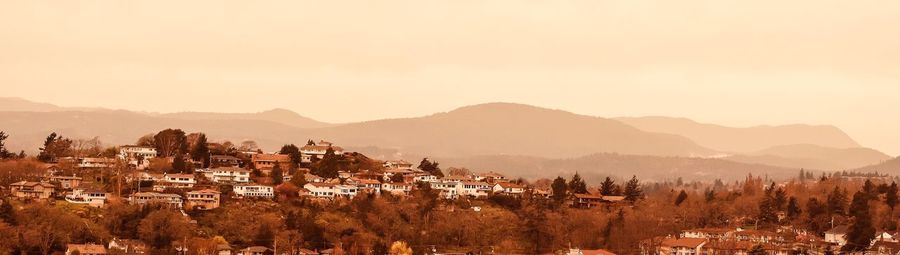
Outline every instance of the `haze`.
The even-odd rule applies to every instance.
[[[837,125],[865,146],[900,155],[900,118],[896,118],[900,92],[900,1],[466,1],[458,1],[103,1],[81,2],[49,1],[5,1],[0,4],[0,84],[4,95],[68,106],[86,106],[161,112],[193,111],[250,112],[282,107],[321,121],[344,122],[423,115],[471,104],[500,101],[522,103],[605,117],[663,115],[734,126],[796,123]]]

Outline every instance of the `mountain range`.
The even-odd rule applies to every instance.
[[[774,172],[789,169],[845,170],[882,163],[892,158],[876,150],[862,147],[836,126],[793,125],[738,128],[699,123],[685,119],[662,117],[628,118],[605,118],[575,114],[570,112],[511,103],[492,103],[461,107],[455,110],[415,118],[387,119],[341,124],[319,122],[286,109],[277,109],[255,113],[217,113],[189,112],[160,114],[96,108],[71,108],[13,98],[0,98],[0,129],[10,135],[6,145],[14,150],[36,151],[47,134],[56,132],[68,137],[83,138],[98,137],[107,144],[132,144],[140,137],[167,128],[180,128],[188,132],[204,132],[214,141],[229,140],[235,142],[254,139],[265,151],[274,151],[285,143],[304,143],[309,139],[325,139],[345,147],[379,149],[398,152],[384,157],[425,156],[447,160],[445,164],[458,162],[476,165],[475,159],[491,159],[497,162],[508,162],[500,159],[527,159],[534,166],[556,166],[559,171],[614,171],[611,162],[640,160],[634,167],[655,169],[655,173],[692,168],[705,168],[702,172],[743,174],[751,170]],[[654,164],[671,166],[667,169],[647,167]],[[559,163],[573,160],[581,163],[577,164]],[[595,155],[617,155],[600,157]]]

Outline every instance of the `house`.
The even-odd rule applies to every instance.
[[[11,196],[22,199],[48,199],[53,196],[56,188],[55,186],[49,183],[43,182],[33,182],[21,181],[14,183],[10,184],[9,193],[10,191]]]
[[[325,182],[326,180],[325,178],[315,175],[307,173],[303,174],[304,178],[307,182],[314,183]]]
[[[319,252],[314,251],[312,250],[301,248],[297,251],[296,255],[319,255]]]
[[[439,180],[441,181],[436,181],[428,183],[432,189],[440,191],[440,196],[445,199],[456,199],[460,195],[459,193],[461,190],[461,182],[457,181]]]
[[[328,183],[308,183],[302,187],[308,190],[307,196],[315,198],[327,198],[329,199],[337,197],[344,197],[351,198],[355,197],[358,192],[358,187],[354,185],[343,185]]]
[[[130,204],[144,205],[154,203],[158,203],[162,204],[167,205],[174,208],[182,208],[183,200],[181,196],[176,194],[169,194],[153,192],[139,192],[134,194],[129,198]]]
[[[167,173],[162,175],[161,180],[158,175],[155,176],[151,174],[151,177],[155,182],[153,190],[161,192],[168,188],[184,189],[188,189],[192,188],[197,183],[193,174],[183,174],[173,173],[171,174]]]
[[[875,241],[894,242],[900,242],[897,238],[897,233],[893,233],[882,231],[878,231],[880,232],[877,232],[874,239],[873,240],[873,244]]]
[[[270,198],[274,197],[274,191],[273,187],[269,186],[262,185],[248,184],[243,184],[241,185],[235,185],[233,188],[233,192],[239,197],[251,197]]]
[[[509,180],[504,175],[490,171],[486,173],[472,174],[473,178],[477,181],[482,181],[490,183],[506,182]]]
[[[784,240],[783,236],[777,233],[769,231],[759,230],[739,230],[732,234],[734,239],[740,241],[748,241],[756,243],[769,243],[785,241]]]
[[[359,190],[374,193],[376,194],[380,192],[382,184],[380,181],[368,179],[360,179],[354,177],[346,181],[347,184],[356,185]]]
[[[383,183],[380,190],[388,192],[394,195],[408,195],[412,191],[413,185],[408,183]]]
[[[119,151],[118,158],[125,161],[129,166],[134,167],[138,169],[144,169],[150,165],[150,159],[157,157],[157,151],[155,147],[139,146],[128,145],[126,146],[120,146]]]
[[[884,241],[875,241],[871,246],[868,254],[887,255],[895,255],[900,254],[900,243],[896,242]]]
[[[434,175],[429,174],[422,172],[417,172],[412,174],[411,182],[417,182],[415,183],[422,182],[430,182],[437,181],[438,177]]]
[[[658,248],[658,254],[663,255],[697,255],[702,254],[703,248],[707,241],[706,239],[698,238],[665,238],[660,244]]]
[[[59,186],[61,189],[70,190],[79,186],[81,183],[83,179],[80,177],[74,176],[53,176],[49,177],[50,182],[59,183]]]
[[[845,245],[847,241],[846,237],[848,230],[848,225],[840,225],[825,232],[825,242],[836,244],[840,246]]]
[[[272,250],[266,247],[260,246],[251,246],[253,247],[248,247],[239,251],[237,254],[240,255],[273,255],[274,253]]]
[[[601,205],[604,201],[603,196],[590,194],[574,194],[571,204],[573,207],[582,208],[590,208],[595,207]]]
[[[233,184],[238,183],[246,183],[250,182],[250,170],[245,169],[236,167],[219,167],[217,168],[213,168],[202,171],[205,177],[211,181],[215,183]]]
[[[94,207],[101,208],[104,206],[108,196],[108,193],[103,190],[96,188],[83,188],[81,187],[73,189],[70,193],[65,196],[65,200],[70,203],[79,204],[85,204]]]
[[[214,209],[219,207],[220,203],[220,192],[214,190],[208,189],[187,192],[185,195],[185,208],[191,209],[206,210]]]
[[[464,181],[466,182],[461,182],[459,188],[462,188],[458,192],[460,195],[473,197],[476,198],[486,198],[492,189],[490,184],[484,182],[470,181]]]
[[[75,254],[84,255],[103,255],[107,254],[107,250],[103,245],[91,244],[68,244],[65,253],[67,255]]]
[[[512,195],[519,195],[523,194],[525,190],[525,186],[523,185],[510,182],[500,182],[502,183],[498,183],[493,186],[493,191],[496,193],[502,193]]]
[[[570,249],[566,252],[561,254],[566,255],[616,255],[616,254],[604,249],[590,250],[585,250],[574,248],[575,249]]]
[[[735,231],[730,229],[720,228],[702,228],[700,229],[694,229],[686,230],[682,231],[680,237],[685,238],[698,238],[713,239],[724,240],[730,237]]]
[[[339,155],[344,153],[343,148],[336,146],[329,142],[323,140],[318,143],[311,145],[307,145],[300,148],[301,158],[301,162],[305,163],[309,163],[315,160],[319,160],[323,158],[326,153],[328,149],[332,149],[335,155]]]
[[[110,168],[115,167],[116,163],[116,159],[112,158],[103,158],[87,157],[85,158],[80,158],[78,161],[77,167],[84,169]]]
[[[210,158],[210,166],[213,167],[240,167],[241,165],[241,160],[238,158],[233,156],[225,155],[211,155]]]
[[[107,246],[108,250],[114,250],[119,252],[112,252],[118,254],[135,255],[140,254],[147,254],[148,248],[146,244],[142,241],[135,239],[125,239],[113,238]]]
[[[386,169],[405,169],[409,170],[413,168],[413,164],[408,162],[404,160],[388,160],[383,163],[383,167]]]
[[[267,175],[270,174],[275,165],[278,164],[280,168],[283,172],[287,172],[291,167],[292,163],[291,160],[290,155],[278,154],[253,154],[251,157],[251,163],[253,164],[254,168]]]
[[[216,247],[215,255],[232,255],[233,248],[230,245],[226,244],[218,244]]]

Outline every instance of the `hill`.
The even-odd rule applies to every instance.
[[[642,117],[632,118],[616,118],[616,119],[639,129],[651,132],[657,132],[675,134],[686,137],[701,145],[712,149],[734,153],[751,153],[782,145],[807,144],[835,148],[852,148],[861,147],[858,143],[837,127],[826,125],[804,125],[760,126],[740,128],[700,123],[684,118],[656,117]]]
[[[161,114],[160,117],[188,120],[260,120],[273,122],[301,128],[318,128],[332,126],[334,125],[314,120],[310,118],[302,116],[292,111],[284,109],[275,109],[256,113],[222,113],[200,112],[186,112]]]
[[[900,175],[900,156],[892,159],[887,160],[880,163],[854,169],[854,171],[861,172],[874,172],[885,173],[893,175]]]
[[[726,158],[738,162],[763,164],[793,168],[806,168],[830,170],[846,170],[879,163],[891,158],[891,157],[879,151],[867,148],[849,148],[839,149],[807,144],[778,146],[745,155],[737,155]]]

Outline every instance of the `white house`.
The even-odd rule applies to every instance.
[[[465,196],[469,196],[477,198],[482,198],[487,197],[489,193],[492,189],[490,184],[484,182],[468,181],[464,181],[466,182],[461,182],[459,187],[462,188],[457,192],[461,195]]]
[[[94,158],[89,157],[85,158],[78,159],[78,167],[85,169],[108,168],[113,168],[116,164],[116,159],[112,158]]]
[[[359,188],[353,185],[343,185],[328,183],[308,183],[303,187],[308,190],[308,196],[316,198],[327,198],[329,199],[337,197],[344,197],[351,198],[355,197],[358,192]]]
[[[107,200],[108,194],[107,192],[98,189],[76,188],[69,193],[65,196],[65,200],[70,203],[81,204],[86,204],[93,207],[102,208]]]
[[[364,191],[371,192],[376,194],[380,192],[382,184],[376,180],[367,179],[351,178],[346,181],[347,184],[356,185],[360,191]]]
[[[519,184],[508,182],[500,182],[502,183],[498,183],[493,186],[493,191],[496,193],[502,193],[512,195],[519,195],[524,193],[525,191],[525,186]]]
[[[435,181],[429,183],[432,189],[439,190],[442,198],[449,199],[454,199],[458,197],[462,189],[462,184],[458,181],[448,181],[442,180],[440,181]]]
[[[413,185],[408,183],[383,183],[381,187],[381,190],[388,192],[395,195],[408,195],[412,190]]]
[[[167,204],[173,207],[182,208],[183,200],[181,196],[176,194],[169,194],[153,192],[140,192],[138,193],[134,193],[129,199],[130,203],[133,204],[143,205],[151,203],[158,203]]]
[[[220,204],[220,195],[221,193],[215,190],[207,189],[196,191],[191,191],[186,193],[186,200],[185,207],[191,209],[208,210],[218,208]]]
[[[170,174],[166,173],[161,176],[161,180],[159,176],[153,176],[151,173],[151,178],[156,182],[153,187],[155,191],[163,192],[167,188],[188,189],[192,188],[197,183],[193,174]]]
[[[253,185],[245,184],[243,185],[235,185],[233,188],[233,192],[240,197],[257,197],[270,198],[274,197],[274,191],[273,187],[269,186],[261,185]]]
[[[322,159],[330,147],[333,150],[335,155],[339,155],[344,153],[343,148],[336,146],[329,142],[323,141],[318,142],[314,145],[307,145],[300,148],[301,158],[301,162],[307,163],[312,162],[313,159]]]
[[[157,157],[157,153],[156,148],[152,147],[142,146],[135,146],[129,145],[127,146],[123,146],[119,148],[119,159],[126,161],[130,166],[140,169],[143,169],[149,166],[150,162],[150,159]]]
[[[825,241],[829,243],[836,244],[840,246],[845,245],[847,241],[846,237],[848,230],[848,225],[841,225],[828,230],[825,234]]]
[[[207,169],[202,171],[205,177],[211,181],[215,183],[246,183],[250,182],[250,170],[245,169],[236,167],[221,167],[217,168],[213,168]]]

